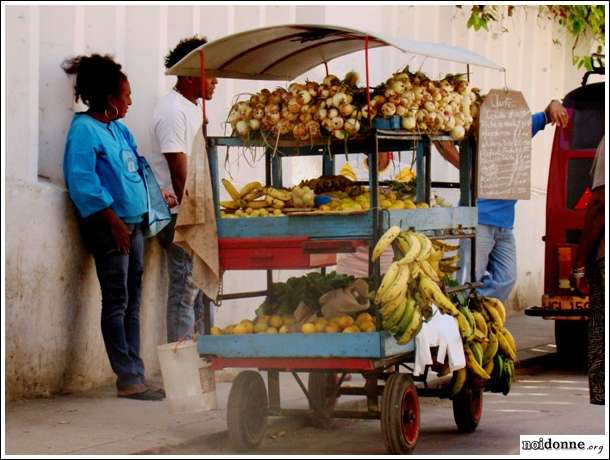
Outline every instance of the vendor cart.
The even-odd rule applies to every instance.
[[[342,215],[296,215],[272,218],[222,219],[217,215],[221,270],[245,269],[267,270],[267,290],[272,285],[272,269],[309,269],[334,265],[334,254],[354,251],[357,246],[366,244],[372,248],[382,233],[392,225],[421,232],[436,239],[474,239],[476,226],[475,151],[472,138],[460,141],[460,183],[433,182],[431,178],[431,141],[452,139],[445,136],[430,136],[372,128],[366,135],[344,143],[334,143],[324,139],[314,142],[280,141],[276,147],[265,149],[266,185],[281,187],[282,159],[293,156],[323,155],[323,174],[334,174],[334,154],[368,154],[370,210]],[[240,373],[233,383],[229,398],[227,418],[230,437],[240,451],[255,448],[263,440],[267,417],[308,412],[316,424],[325,425],[333,418],[379,419],[388,452],[400,454],[409,453],[416,447],[420,428],[419,396],[449,397],[449,375],[432,386],[427,381],[430,367],[420,376],[413,376],[415,340],[401,346],[385,331],[353,334],[304,334],[220,336],[202,335],[198,341],[198,352],[210,360],[214,369],[245,368],[267,372],[267,382],[258,371],[247,370]],[[253,30],[211,42],[194,51],[167,72],[172,75],[199,75],[266,80],[290,80],[319,64],[354,51],[380,46],[392,45],[404,51],[455,61],[502,69],[486,59],[464,50],[433,44],[390,39],[354,30],[323,25],[315,26],[290,25]],[[417,200],[430,202],[432,188],[460,188],[459,207],[400,210],[381,210],[378,204],[377,155],[382,151],[414,152],[417,168]],[[454,419],[462,432],[474,432],[481,416],[483,388],[469,384],[453,400]],[[291,372],[309,400],[309,410],[281,409],[279,372]],[[233,137],[209,137],[208,154],[215,202],[219,210],[219,148],[230,150],[245,145],[241,139]],[[334,409],[340,395],[366,395],[367,409],[363,411]],[[360,373],[366,381],[362,388],[344,386],[345,376],[351,373]],[[223,294],[219,300],[264,296],[268,291]],[[369,273],[376,288],[379,284],[379,262],[369,264]],[[307,385],[300,379],[299,372],[309,373]],[[464,290],[473,287],[469,284],[453,289]]]

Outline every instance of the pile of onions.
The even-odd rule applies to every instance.
[[[404,71],[396,73],[382,85],[375,89],[375,94],[372,99],[372,110],[386,118],[396,115],[401,116],[401,127],[408,131],[423,133],[449,133],[454,140],[462,139],[473,123],[473,118],[477,115],[480,102],[477,93],[478,89],[471,90],[464,75],[448,75],[440,81],[432,81],[421,72],[411,73],[406,68]]]
[[[245,138],[260,130],[279,136],[287,136],[302,141],[319,138],[322,132],[329,134],[338,139],[345,139],[355,135],[360,131],[362,114],[361,109],[352,104],[358,78],[357,74],[350,72],[343,81],[333,75],[327,75],[321,84],[310,81],[303,83],[292,83],[287,89],[279,88],[273,91],[265,89],[251,96],[248,101],[237,102],[231,109],[227,122],[240,137]]]
[[[367,118],[400,116],[402,128],[408,131],[420,133],[448,133],[455,139],[462,139],[469,130],[478,111],[480,100],[477,89],[471,90],[464,75],[448,75],[440,81],[432,81],[421,72],[411,73],[407,69],[394,74],[384,83],[375,88],[371,100],[370,110],[365,96],[366,88],[357,88],[358,76],[355,72],[349,72],[342,81],[334,75],[327,75],[321,83],[309,81],[302,83],[291,83],[288,89],[278,88],[273,91],[266,89],[250,96],[249,100],[239,101],[232,106],[227,120],[236,134],[245,139],[259,132],[271,133],[275,137],[291,137],[299,141],[307,141],[325,134],[341,140],[356,136]]]

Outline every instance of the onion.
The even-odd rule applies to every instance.
[[[338,108],[342,105],[346,103],[346,94],[341,92],[337,92],[333,97],[333,106]]]
[[[346,134],[345,131],[339,129],[334,131],[333,130],[333,135],[338,139],[340,140],[344,140],[346,138]]]
[[[299,113],[301,109],[301,105],[297,100],[296,98],[292,98],[288,100],[288,102],[287,106],[289,111],[293,113]]]
[[[235,127],[235,124],[241,119],[241,115],[240,114],[237,110],[233,109],[230,113],[228,118],[228,122],[234,127]]]
[[[387,88],[384,92],[384,96],[387,98],[389,98],[393,96],[396,96],[397,94],[393,89],[389,88]]]
[[[344,119],[340,117],[335,117],[331,119],[331,125],[333,130],[338,130],[344,127]]]
[[[253,119],[249,120],[249,127],[251,131],[256,131],[260,129],[260,121],[257,119]]]
[[[312,116],[311,113],[307,112],[303,113],[301,113],[298,118],[302,123],[306,123],[312,120]]]
[[[361,110],[362,116],[363,117],[367,119],[369,118],[369,107],[365,105]],[[371,106],[370,109],[370,118],[373,119],[377,114],[377,109],[373,106]]]
[[[314,118],[318,120],[322,120],[326,118],[328,114],[328,111],[324,108],[319,108]]]
[[[235,129],[241,137],[246,137],[249,131],[249,124],[246,120],[241,120],[236,123]]]
[[[260,103],[260,99],[259,95],[255,94],[251,96],[249,102],[250,105],[253,106],[258,105],[256,104]]]
[[[326,99],[330,97],[330,93],[329,89],[325,85],[321,85],[318,90],[318,96],[323,99]]]
[[[431,101],[427,101],[426,103],[425,101],[424,108],[429,112],[431,112],[436,110],[435,104]]]
[[[321,125],[326,131],[331,132],[332,132],[332,122],[330,118],[326,118],[321,121]]]
[[[401,99],[399,95],[394,95],[396,96],[392,96],[387,100],[390,102],[395,105],[401,104],[400,103]]]
[[[260,120],[264,117],[265,113],[264,107],[262,104],[258,104],[253,111],[252,116],[255,119]]]
[[[339,112],[338,109],[333,107],[328,112],[328,117],[332,119],[333,118],[335,118],[339,116]]]
[[[301,105],[305,105],[309,103],[310,102],[312,97],[309,91],[307,90],[303,90],[298,93],[297,100],[297,102]]]
[[[379,106],[383,105],[385,103],[386,99],[384,96],[380,95],[376,95],[372,100],[371,103],[372,105]]]
[[[347,120],[346,120],[344,124],[344,129],[349,135],[355,134],[359,131],[360,127],[360,123],[356,120],[351,118]]]
[[[348,103],[340,106],[339,109],[340,112],[343,117],[348,117],[354,112],[355,108],[354,106]]]
[[[280,114],[279,113],[280,109],[279,104],[271,103],[270,103],[265,106],[265,114],[270,115],[276,113]]]
[[[398,115],[402,117],[407,115],[408,111],[408,109],[406,106],[402,105],[398,105],[396,108],[396,115]]]
[[[403,94],[406,89],[404,83],[400,80],[394,80],[391,84],[390,86],[393,91],[398,95],[399,95]]]
[[[463,126],[461,125],[456,125],[451,132],[451,137],[455,140],[459,140],[463,138],[465,134],[465,130]]]
[[[412,130],[414,129],[416,125],[416,121],[415,117],[411,116],[406,116],[408,117],[403,117],[401,120],[401,126],[406,130]]]
[[[298,139],[300,139],[306,136],[308,137],[309,135],[306,128],[305,124],[300,123],[295,125],[292,131],[293,136]]]
[[[309,133],[310,137],[315,138],[320,136],[320,126],[318,122],[314,121],[309,121],[306,125],[307,132]]]
[[[329,74],[323,80],[323,84],[329,86],[338,82],[340,80],[335,75]]]
[[[396,112],[396,107],[393,103],[387,102],[386,104],[385,102],[381,108],[381,111],[384,117],[389,117],[393,116]]]

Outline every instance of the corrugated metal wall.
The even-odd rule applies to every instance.
[[[14,34],[24,33],[9,27],[20,15],[27,15],[29,33],[19,39],[29,41],[24,54],[15,53],[15,58],[26,71],[17,73],[31,88],[28,124],[36,134],[26,146],[30,163],[16,160],[19,149],[9,149],[8,171],[21,178],[47,177],[59,186],[63,184],[61,169],[65,134],[74,108],[71,85],[59,66],[64,59],[79,53],[111,53],[123,65],[130,79],[134,102],[125,121],[133,132],[143,153],[150,148],[149,128],[150,116],[157,98],[170,89],[175,79],[163,76],[163,57],[180,39],[195,33],[206,35],[210,41],[242,30],[283,23],[326,23],[365,29],[375,32],[425,41],[441,42],[467,48],[506,66],[507,74],[472,67],[472,82],[485,92],[491,88],[508,86],[522,91],[532,111],[542,110],[551,98],[560,98],[578,82],[579,74],[571,65],[568,45],[565,38],[549,22],[537,19],[537,8],[518,9],[507,25],[509,32],[476,32],[466,29],[466,12],[451,6],[401,6],[397,5],[361,6],[334,5],[324,6],[249,6],[150,6],[128,5],[106,6],[6,6],[9,46]],[[520,290],[529,302],[537,301],[542,282],[543,248],[540,238],[544,231],[544,199],[552,130],[548,128],[533,141],[532,182],[532,200],[518,204],[517,231],[519,258]],[[433,76],[464,70],[462,65],[405,55],[393,49],[385,48],[371,51],[371,78],[374,85],[405,64],[421,68]],[[262,88],[258,82],[224,80],[220,82],[216,97],[209,107],[210,134],[216,135],[224,133],[222,124],[234,95]],[[262,175],[262,163],[250,168],[243,157],[230,161],[230,174],[240,183]],[[364,74],[362,52],[331,62],[329,71],[341,75],[354,68]],[[317,166],[315,160],[294,160],[285,171],[286,177],[299,176]],[[447,164],[437,161],[439,177],[456,175]],[[324,70],[320,66],[305,77],[320,78]],[[11,112],[11,104],[25,102],[9,98],[6,111]],[[563,47],[552,44],[553,36],[561,39]],[[16,139],[15,146],[23,145],[25,141]],[[8,66],[14,65],[9,53]]]

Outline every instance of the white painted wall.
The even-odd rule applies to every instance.
[[[83,250],[61,173],[65,134],[74,110],[83,110],[73,102],[71,82],[59,67],[64,59],[80,53],[113,53],[130,78],[134,102],[125,120],[143,152],[150,148],[149,130],[150,115],[158,97],[169,91],[175,79],[163,76],[163,57],[180,39],[198,32],[212,40],[243,30],[281,23],[328,23],[421,40],[440,42],[466,47],[506,66],[509,87],[522,90],[532,110],[542,110],[551,98],[559,98],[579,83],[580,75],[570,64],[569,46],[552,45],[553,27],[537,20],[534,7],[525,15],[518,11],[508,33],[476,33],[465,28],[466,14],[451,6],[296,6],[290,5],[148,6],[132,5],[102,6],[4,6],[6,39],[5,68],[6,186],[6,381],[8,398],[49,394],[68,389],[81,389],[114,379],[106,358],[99,328],[100,306],[99,289],[91,257]],[[517,307],[537,302],[542,290],[545,193],[552,132],[549,127],[533,141],[532,199],[518,204],[516,229],[520,278],[515,293]],[[149,373],[159,369],[154,346],[165,339],[164,306],[167,280],[164,259],[156,242],[147,242],[145,288],[142,309],[142,350]],[[377,84],[407,62],[436,77],[444,73],[461,71],[464,66],[404,55],[393,49],[377,49],[370,52],[371,83]],[[225,80],[220,82],[215,99],[209,106],[210,135],[224,134],[222,123],[235,94],[262,89],[263,83]],[[225,171],[239,184],[265,177],[262,161],[250,167],[244,155],[232,156]],[[265,273],[232,272],[225,275],[225,291],[259,290],[265,282]],[[261,299],[226,302],[215,316],[221,326],[250,315]],[[321,172],[320,159],[294,159],[284,166],[286,181],[315,176]],[[484,91],[505,85],[502,73],[472,68],[472,82]],[[341,75],[354,68],[364,76],[364,55],[360,53],[332,61],[329,71]],[[435,177],[456,179],[456,172],[441,160],[435,160]],[[303,77],[321,79],[324,68],[318,67]],[[296,273],[285,271],[277,274],[279,280]]]

